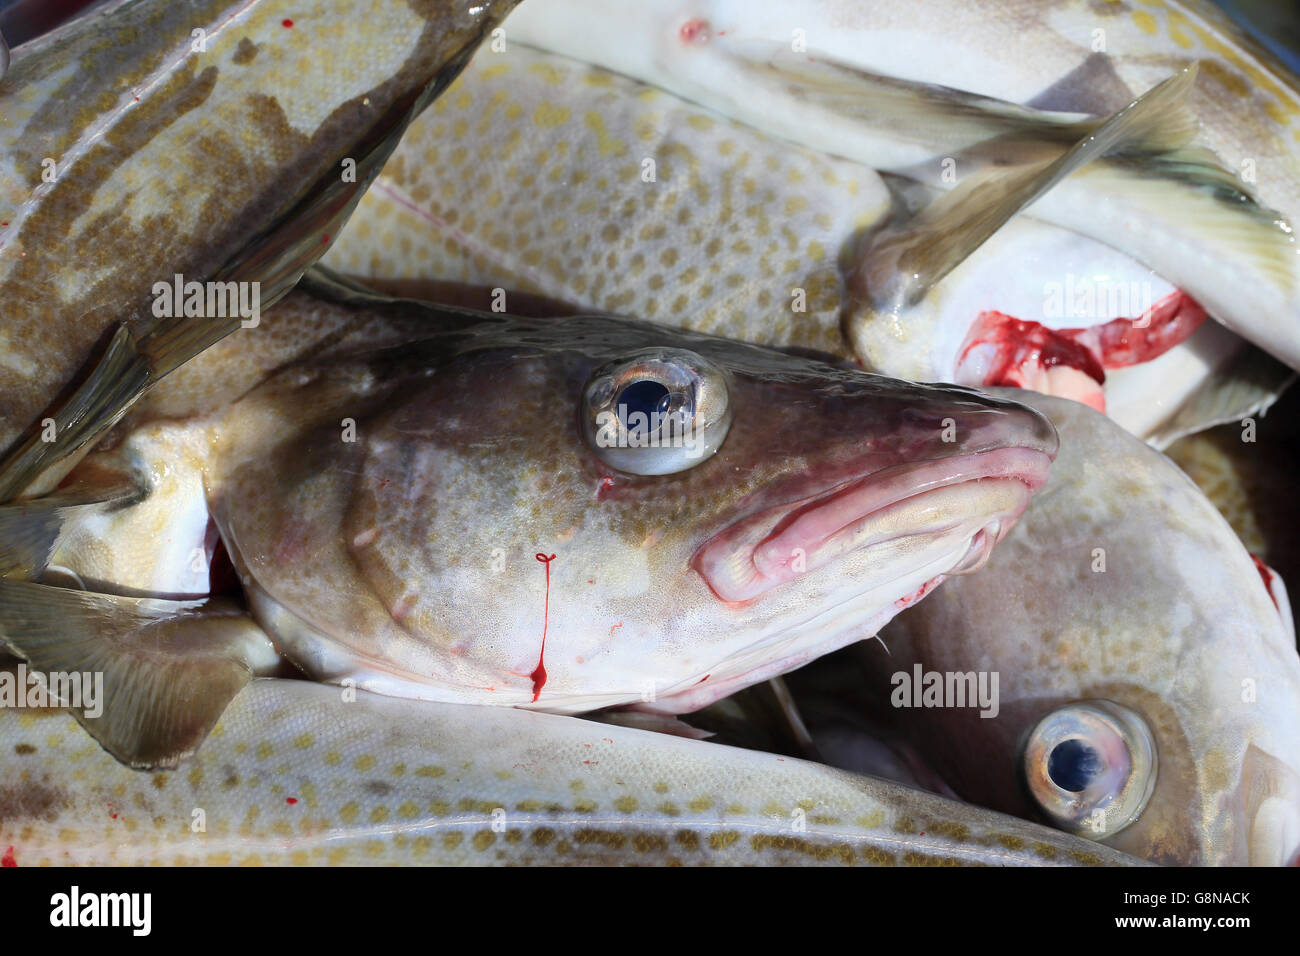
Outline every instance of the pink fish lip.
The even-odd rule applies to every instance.
[[[942,489],[973,482],[1015,482],[1024,485],[1023,503],[1011,512],[989,516],[987,524],[974,535],[968,553],[955,567],[953,573],[967,573],[981,567],[995,544],[1005,536],[1028,504],[1031,495],[1046,483],[1054,455],[1045,450],[1023,447],[1001,447],[993,450],[887,467],[846,481],[808,498],[773,506],[735,522],[705,542],[696,552],[691,563],[719,599],[731,603],[744,603],[819,566],[816,555],[836,536],[903,503]],[[945,530],[931,526],[926,532]]]

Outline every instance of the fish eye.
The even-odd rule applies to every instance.
[[[584,389],[583,421],[587,442],[607,465],[625,473],[648,476],[672,474],[690,469],[715,453],[725,438],[732,420],[726,373],[703,356],[684,349],[656,348],[640,350],[596,369]]]
[[[1122,830],[1140,816],[1154,788],[1158,768],[1154,740],[1144,720],[1136,712],[1107,700],[1066,704],[1046,714],[1029,732],[1023,750],[1022,770],[1027,789],[1041,812],[1059,829],[1100,840]]]

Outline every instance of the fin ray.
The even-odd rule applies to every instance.
[[[135,768],[172,768],[198,748],[234,696],[258,674],[270,672],[279,659],[269,639],[245,613],[211,602],[129,598],[0,579],[0,642],[41,673],[88,673],[102,676],[102,698],[96,706],[99,716],[73,709],[74,718],[115,758]]]

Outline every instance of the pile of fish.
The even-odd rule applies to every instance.
[[[4,864],[432,863],[1013,865],[1292,864],[1300,854],[1300,659],[1286,586],[1199,451],[1216,434],[1285,476],[1286,446],[1263,419],[1300,367],[1300,84],[1210,6],[1178,0],[1147,4],[831,0],[452,0],[374,5],[341,0],[110,0],[13,49],[0,95],[0,680],[0,847]]]

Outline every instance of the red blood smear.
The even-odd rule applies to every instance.
[[[298,801],[297,799],[292,797],[285,798],[288,805],[295,805]]]
[[[1251,556],[1262,579],[1268,593],[1276,608],[1280,611],[1280,608],[1276,599],[1273,594],[1272,585],[1273,573],[1258,557],[1252,554]]]
[[[544,666],[544,655],[549,613],[549,563],[557,556],[553,554],[548,556],[540,553],[535,555],[535,559],[544,564],[546,577],[545,590],[544,623],[541,649],[538,666],[530,676],[533,682],[533,703],[539,699],[540,693],[547,680],[547,675]]]
[[[614,481],[612,477],[608,476],[603,476],[597,488],[596,497],[598,501],[602,501],[606,499],[608,491],[614,488]]]
[[[293,20],[287,18],[282,21],[282,26],[286,28],[293,28],[294,24]]]
[[[1104,369],[1127,367],[1155,359],[1188,338],[1208,316],[1204,309],[1184,292],[1175,291],[1158,302],[1136,319],[1118,318],[1095,327],[1052,330],[1037,322],[1018,319],[997,311],[984,311],[973,325],[960,353],[959,365],[976,345],[995,345],[996,357],[984,378],[983,385],[1022,385],[1022,369],[1033,364],[1046,368],[1062,365],[1082,371],[1100,385],[1105,381]]]
[[[701,42],[707,40],[709,35],[709,26],[706,20],[695,18],[684,23],[679,30],[679,34],[683,42],[690,43]]]
[[[1104,382],[1105,376],[1101,363],[1091,350],[1068,337],[1065,332],[1051,330],[1036,321],[1018,319],[997,311],[988,311],[980,314],[967,339],[959,360],[959,365],[974,347],[993,343],[996,347],[996,359],[990,363],[982,384],[990,386],[1022,386],[1026,380],[1021,374],[1023,367],[1035,365],[1046,368],[1062,365],[1080,370],[1100,384]]]
[[[9,846],[5,853],[0,859],[0,867],[17,867],[17,863],[13,846]]]

